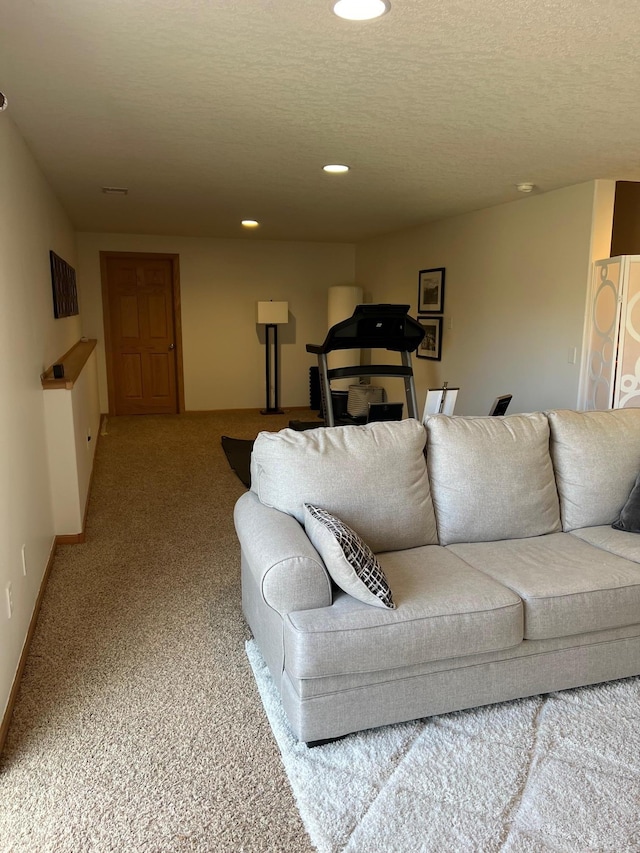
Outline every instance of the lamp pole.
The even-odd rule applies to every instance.
[[[265,409],[261,410],[261,414],[283,414],[283,411],[279,407],[278,345],[277,324],[265,324],[265,366],[266,388],[266,405]],[[273,386],[273,406],[272,404],[271,394]],[[273,360],[271,357],[271,349],[273,346]]]
[[[278,338],[277,325],[288,323],[288,302],[257,302],[257,323],[265,325],[265,365],[266,407],[260,411],[262,415],[275,414],[283,414],[283,410],[279,406],[279,369]],[[271,352],[273,348],[273,357]]]

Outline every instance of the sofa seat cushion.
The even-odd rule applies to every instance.
[[[518,596],[486,575],[472,568],[454,554],[439,546],[425,546],[409,550],[379,554],[378,558],[393,591],[396,610],[390,610],[369,606],[339,591],[330,607],[289,613],[284,620],[285,668],[294,678],[310,678],[361,672],[369,672],[513,647],[523,640],[522,604]]]
[[[632,625],[640,622],[640,565],[596,547],[571,534],[557,533],[528,539],[451,545],[450,550],[472,566],[486,573],[518,594],[524,602],[524,635],[526,639],[544,639]]]
[[[616,521],[631,492],[640,468],[640,408],[605,411],[578,412],[566,410],[548,412],[551,435],[551,451],[560,499],[563,530],[570,531],[579,528],[611,524]]]
[[[552,654],[556,651],[576,649],[600,645],[610,645],[619,640],[640,638],[640,624],[599,632],[594,632],[544,640],[524,640],[516,646],[508,649],[457,658],[444,659],[406,667],[366,673],[353,673],[322,678],[290,679],[297,694],[301,699],[333,694],[348,690],[364,688],[378,684],[406,679],[418,679],[423,676],[449,672],[460,669],[470,671],[479,666],[492,663],[500,664],[507,661]],[[514,678],[517,678],[518,666],[514,666]]]
[[[540,413],[502,417],[453,417],[438,415],[427,418],[426,425],[428,434],[427,459],[440,545],[530,537],[560,530],[559,503],[549,448],[549,428],[546,416]]]
[[[592,545],[636,563],[640,563],[640,535],[615,529],[608,525],[602,525],[593,527],[583,528],[571,531],[573,535]]]
[[[353,425],[300,431],[285,429],[275,433],[260,432],[254,443],[251,464],[251,487],[262,503],[293,516],[302,524],[304,520],[304,502],[314,504],[337,516],[363,539],[375,553],[438,543],[437,532],[424,455],[426,433],[422,424],[412,418],[402,421],[373,423],[361,426]]]

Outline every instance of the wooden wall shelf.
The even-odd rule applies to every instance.
[[[43,390],[60,389],[72,389],[89,357],[97,343],[97,339],[81,339],[55,363],[64,365],[64,377],[59,379],[53,376],[53,364],[41,375]]]

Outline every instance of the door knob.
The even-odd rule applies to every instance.
[[[168,348],[170,350],[174,350],[175,348],[175,344],[171,343]]]

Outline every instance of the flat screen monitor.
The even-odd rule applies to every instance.
[[[403,411],[403,402],[380,402],[378,403],[369,403],[368,410],[367,422],[384,421],[393,421],[402,419]]]
[[[425,402],[422,421],[425,422],[427,417],[432,415],[439,414],[453,415],[456,403],[459,388],[437,388],[428,390]]]
[[[489,412],[490,416],[501,416],[505,414],[513,396],[510,394],[498,396],[495,400]]]

